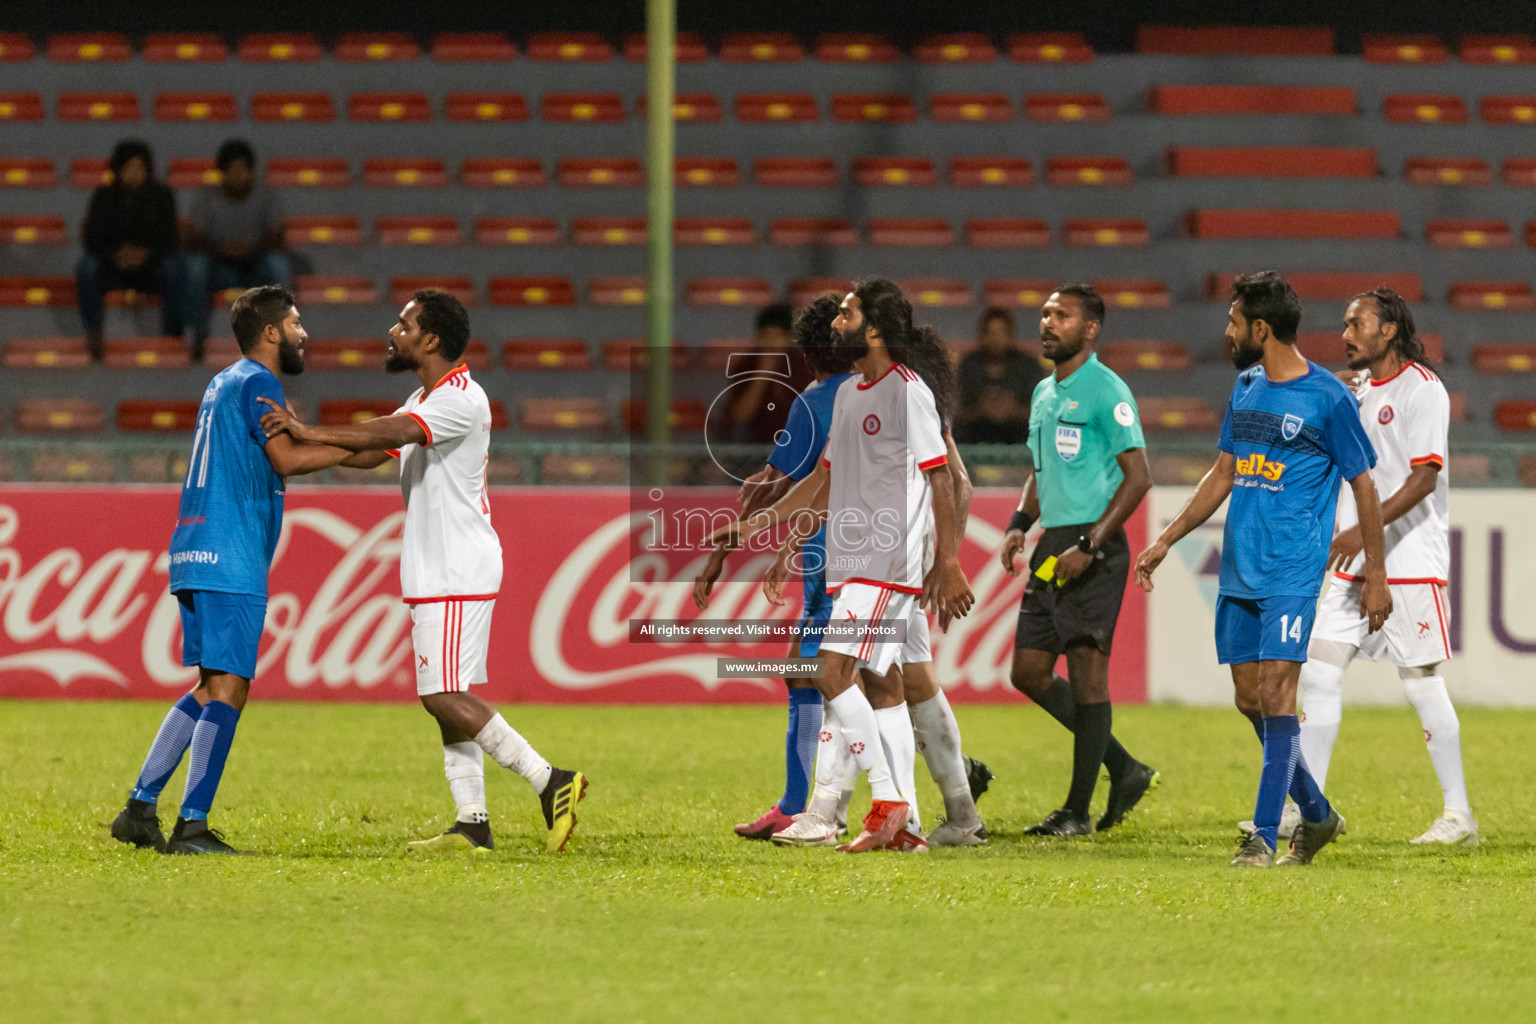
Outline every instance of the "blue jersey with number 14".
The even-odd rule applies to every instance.
[[[194,590],[267,596],[267,576],[281,527],[285,480],[274,471],[265,453],[266,438],[258,421],[270,409],[257,400],[265,396],[282,408],[285,394],[275,374],[254,360],[243,359],[214,377],[201,400],[191,455],[170,548],[170,591]]]

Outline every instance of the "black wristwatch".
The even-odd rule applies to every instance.
[[[1079,551],[1085,554],[1093,555],[1098,552],[1098,547],[1094,545],[1087,534],[1080,536],[1076,546]]]

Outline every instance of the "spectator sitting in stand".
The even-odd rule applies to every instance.
[[[733,360],[728,372],[736,378],[746,378],[731,387],[732,400],[724,406],[723,421],[719,425],[723,438],[729,442],[747,444],[770,444],[784,425],[789,409],[785,396],[791,400],[815,380],[801,349],[792,346],[793,309],[788,303],[775,303],[761,309],[755,317],[753,342],[748,352],[757,354],[755,360]]]
[[[215,162],[221,176],[220,184],[198,189],[182,229],[187,255],[187,299],[193,331],[192,357],[201,360],[209,330],[210,292],[275,284],[292,288],[289,261],[284,250],[283,217],[277,195],[258,180],[253,149],[245,140],[233,139],[220,145]]]
[[[1035,387],[1045,374],[1041,363],[1016,342],[1012,315],[1005,308],[991,307],[982,314],[978,329],[978,347],[960,360],[958,374],[960,409],[954,437],[961,443],[1002,444],[1021,444],[1027,439],[1031,400]]]
[[[77,299],[92,357],[100,360],[103,348],[104,300],[106,292],[122,289],[159,295],[162,334],[179,338],[184,332],[183,302],[185,291],[183,266],[177,247],[175,196],[167,185],[154,179],[153,153],[145,142],[125,139],[114,147],[109,163],[112,180],[93,191],[81,232],[85,253],[76,268]]]

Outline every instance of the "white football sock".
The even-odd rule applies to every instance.
[[[1403,679],[1404,691],[1420,716],[1430,757],[1444,795],[1444,808],[1447,813],[1454,811],[1471,813],[1465,782],[1459,734],[1459,718],[1449,698],[1444,678],[1439,676]]]
[[[1338,736],[1342,714],[1342,680],[1345,668],[1314,659],[1303,664],[1300,673],[1300,694],[1303,715],[1300,728],[1300,743],[1302,758],[1320,790],[1326,792],[1326,780],[1333,748]]]
[[[902,799],[884,754],[879,727],[873,708],[857,685],[851,685],[830,702],[841,724],[848,748],[859,770],[868,774],[873,800],[898,801]]]
[[[549,762],[541,757],[522,736],[512,729],[500,714],[496,713],[475,738],[475,742],[501,766],[518,773],[532,785],[536,793],[541,793],[548,784],[552,770]]]
[[[468,741],[444,745],[445,774],[457,809],[457,820],[461,822],[488,822],[483,756],[483,751],[477,743]]]
[[[807,809],[828,823],[834,823],[842,790],[848,776],[857,772],[839,721],[829,701],[824,703],[823,721],[818,743],[814,785]]]
[[[946,816],[957,825],[966,828],[976,823],[978,816],[965,770],[958,724],[945,694],[942,690],[929,700],[909,706],[917,748],[922,752],[931,775],[943,795]]]
[[[915,789],[915,773],[916,751],[912,722],[906,703],[874,711],[886,757],[901,798],[909,804],[908,829],[921,832],[921,824]]]

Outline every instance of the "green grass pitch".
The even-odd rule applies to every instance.
[[[1131,750],[1163,771],[1164,782],[1122,830],[1089,841],[1028,841],[1019,834],[1065,795],[1069,737],[1036,708],[960,708],[967,751],[989,762],[1000,777],[979,805],[995,836],[986,849],[856,857],[740,841],[729,827],[767,807],[781,778],[782,708],[506,707],[507,718],[556,763],[585,769],[594,782],[567,853],[545,854],[535,798],[522,781],[488,763],[496,855],[479,862],[409,860],[402,844],[441,829],[452,816],[434,724],[415,706],[312,706],[253,703],[245,715],[213,817],[233,842],[263,855],[249,858],[165,858],[119,846],[106,833],[165,708],[145,703],[0,702],[0,1013],[7,1021],[489,1021],[910,1020],[933,1021],[1430,1021],[1527,1019],[1536,1000],[1536,871],[1531,745],[1536,713],[1468,709],[1461,714],[1471,792],[1486,838],[1479,850],[1423,849],[1406,844],[1439,813],[1438,791],[1410,709],[1347,709],[1331,791],[1351,831],[1307,870],[1259,872],[1227,868],[1237,821],[1250,815],[1260,755],[1249,726],[1231,709],[1117,708],[1116,729]],[[921,796],[929,823],[941,806],[920,762]],[[168,828],[182,785],[179,772],[161,809]]]

